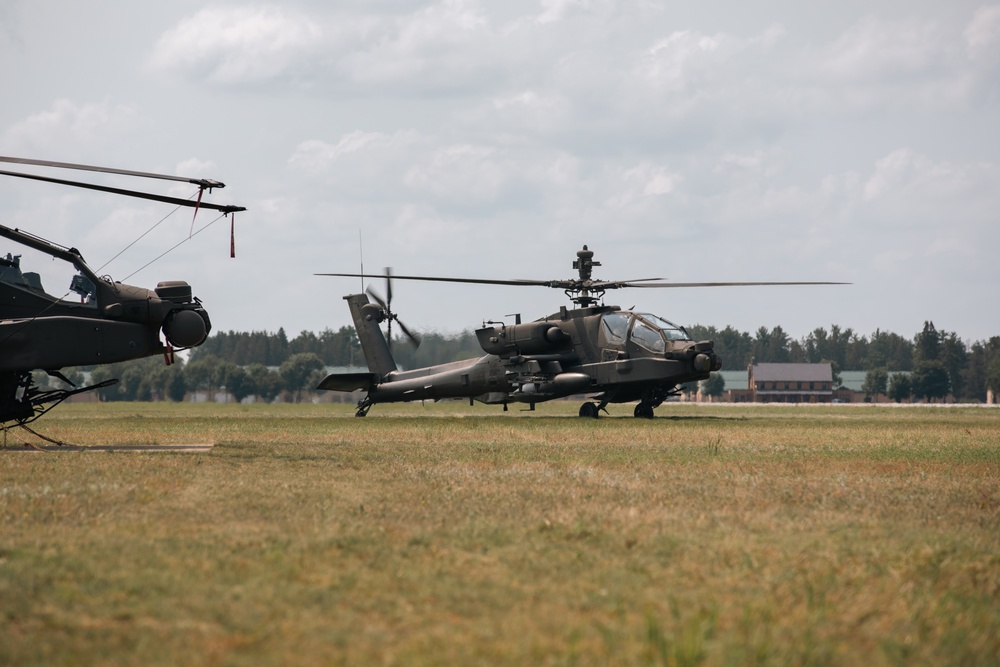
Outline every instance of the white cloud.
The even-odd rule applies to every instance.
[[[583,7],[585,4],[584,0],[539,0],[542,7],[542,12],[538,15],[536,20],[540,23],[544,24],[562,20],[575,8]]]
[[[367,85],[388,84],[421,89],[451,89],[468,85],[496,64],[497,56],[493,51],[495,39],[485,14],[476,3],[463,0],[445,0],[409,14],[372,23],[370,30],[361,43],[340,58],[339,66],[352,81]]]
[[[826,70],[840,80],[869,82],[881,80],[887,77],[909,76],[924,73],[934,68],[940,62],[943,51],[942,37],[935,23],[913,19],[887,21],[868,15],[839,37],[831,47],[825,65]]]
[[[1000,55],[1000,5],[979,7],[964,30],[964,35],[969,55],[974,59],[982,59],[991,61],[995,64]]]
[[[59,155],[68,152],[79,154],[109,145],[114,146],[143,126],[144,122],[133,105],[117,103],[108,100],[79,104],[69,99],[56,99],[47,109],[35,113],[7,127],[3,132],[3,145],[22,153],[36,155]]]
[[[674,191],[682,180],[681,175],[668,169],[666,166],[645,161],[635,166],[626,168],[615,174],[609,174],[609,184],[614,190],[606,200],[606,205],[611,209],[619,209],[642,204],[642,200],[669,194]]]
[[[310,65],[310,60],[316,57],[325,38],[321,26],[307,16],[276,6],[207,8],[179,22],[177,26],[165,32],[156,45],[150,61],[155,68],[178,71],[223,84],[255,84],[282,78],[296,78],[296,68]]]
[[[466,204],[473,203],[485,205],[494,201],[516,174],[517,166],[512,164],[493,147],[465,144],[448,145],[436,150],[423,161],[410,167],[404,177],[404,184],[417,196],[427,196],[442,200],[460,201]]]
[[[911,221],[925,219],[929,212],[933,216],[943,213],[942,208],[960,211],[966,208],[966,203],[989,197],[1000,171],[995,163],[969,163],[963,164],[946,161],[937,161],[908,149],[898,149],[876,161],[873,173],[865,184],[863,194],[865,201],[889,201],[913,211],[914,215]],[[943,208],[940,202],[948,202]]]

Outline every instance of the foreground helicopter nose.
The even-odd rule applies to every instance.
[[[163,325],[163,330],[166,337],[174,347],[191,347],[199,345],[206,339],[208,333],[206,321],[198,312],[191,310],[179,310],[171,313]]]
[[[163,319],[162,331],[171,345],[178,348],[199,346],[206,339],[211,327],[207,312],[193,296],[191,286],[186,281],[165,281],[158,284],[155,290],[156,295],[162,301],[179,306],[170,310]]]

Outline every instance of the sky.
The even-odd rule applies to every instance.
[[[361,279],[322,277],[316,273],[394,270],[398,274],[545,280],[572,278],[575,253],[586,243],[601,263],[593,277],[608,280],[659,278],[669,281],[845,281],[846,286],[659,289],[608,292],[605,302],[657,314],[681,325],[733,326],[747,332],[780,326],[795,339],[832,324],[867,336],[880,329],[912,338],[928,320],[970,343],[1000,334],[1000,3],[928,0],[802,2],[795,0],[676,2],[580,0],[403,2],[396,0],[263,2],[5,0],[0,6],[0,154],[220,180],[209,201],[248,207],[235,216],[236,258],[230,258],[230,219],[166,205],[0,176],[0,222],[79,250],[99,274],[150,288],[165,280],[186,280],[210,313],[216,331],[321,331],[351,324],[343,295],[361,291]],[[539,287],[496,287],[396,281],[392,308],[411,329],[454,333],[519,313],[527,322],[570,304],[562,292]],[[1,168],[190,197],[196,189],[186,184],[0,164]],[[20,252],[4,240],[0,252]]]

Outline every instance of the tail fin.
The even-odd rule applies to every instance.
[[[370,372],[376,375],[381,380],[397,369],[384,335],[379,325],[384,316],[382,310],[378,305],[372,304],[366,294],[358,294],[343,297],[348,302],[359,340]]]

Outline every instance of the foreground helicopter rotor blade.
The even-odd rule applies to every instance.
[[[124,189],[85,183],[81,182],[0,170],[0,175],[11,176],[33,180],[77,187],[98,191],[105,192],[187,207],[216,210],[226,214],[245,211],[246,207],[229,205],[220,205],[202,201],[197,201]],[[205,185],[204,187],[217,187]]]
[[[113,168],[61,162],[4,156],[0,156],[0,162],[57,168],[62,168],[130,176],[191,183],[206,188],[225,188],[224,183],[210,179],[200,179]]]

